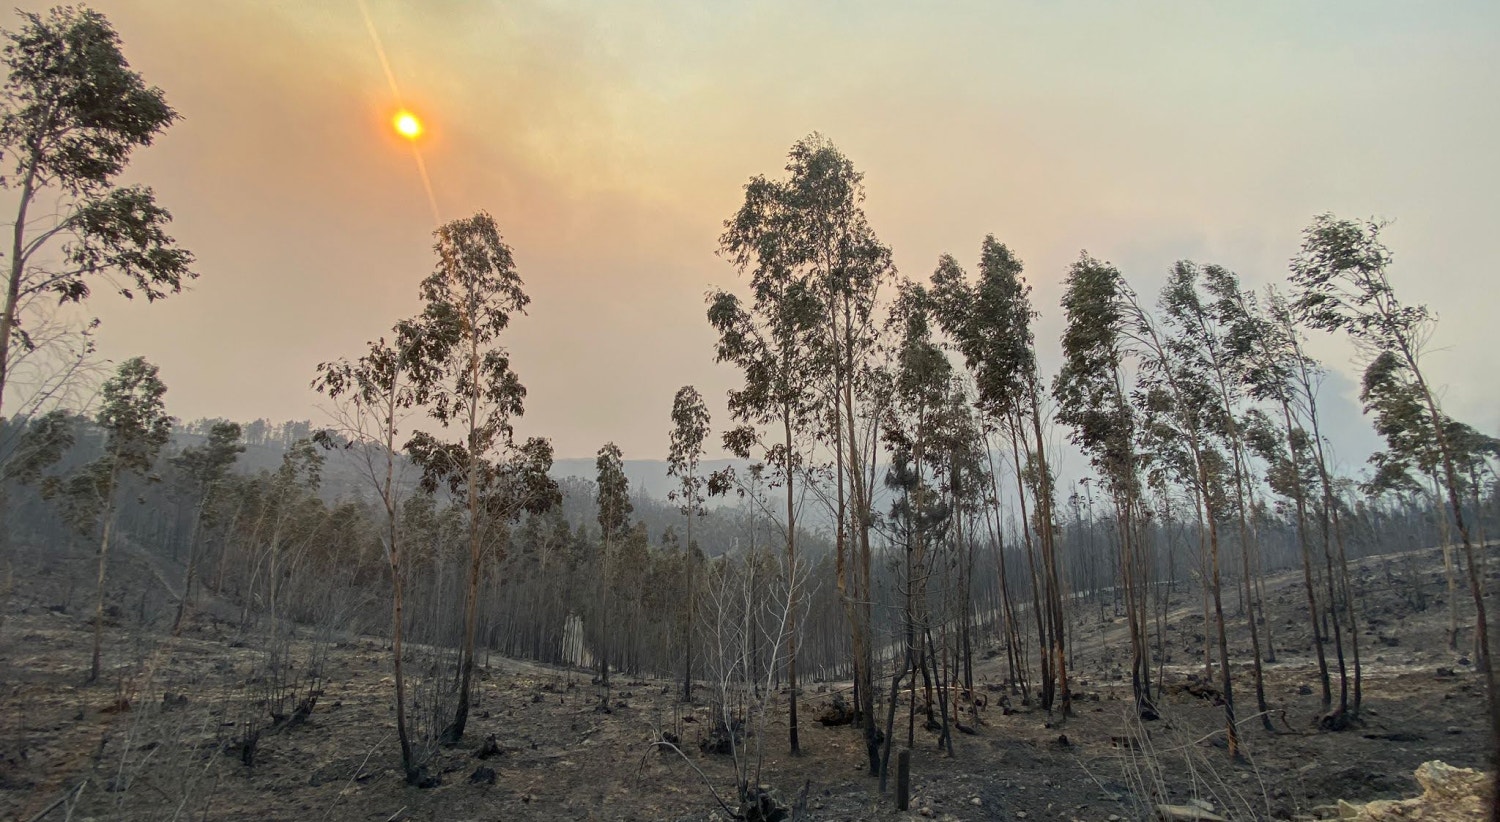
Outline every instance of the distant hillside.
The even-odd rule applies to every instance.
[[[326,452],[323,474],[322,496],[329,500],[352,497],[369,499],[373,492],[368,482],[362,475],[357,454],[336,449]],[[654,500],[665,501],[669,492],[678,487],[677,481],[668,474],[668,463],[663,460],[624,460],[624,467],[633,498],[642,494]],[[273,441],[266,444],[249,444],[235,465],[236,472],[248,474],[275,470],[281,463],[284,447],[282,443]],[[551,475],[558,480],[570,477],[591,483],[597,474],[594,458],[560,459],[554,463]],[[748,463],[738,460],[712,460],[703,462],[700,471],[704,475],[731,465],[742,472]],[[173,436],[172,451],[201,444],[204,437],[190,433],[178,433]],[[402,473],[406,485],[414,487],[418,477],[417,469],[408,465]],[[737,504],[737,500],[733,496],[708,500],[708,508]]]
[[[633,499],[647,498],[658,504],[649,506],[637,505],[639,517],[650,522],[654,538],[665,525],[673,523],[668,495],[679,483],[669,473],[666,460],[634,459],[623,463]],[[319,495],[329,502],[341,499],[375,500],[375,490],[365,476],[358,452],[335,449],[326,452]],[[233,469],[236,473],[249,474],[277,470],[289,441],[290,433],[284,436],[264,435],[247,445]],[[555,460],[551,474],[557,480],[573,479],[579,481],[566,490],[570,497],[583,491],[579,484],[591,484],[598,473],[594,458],[568,458]],[[174,432],[169,452],[203,444],[207,422],[197,421]],[[803,507],[802,526],[814,531],[831,527],[829,511],[809,498]],[[730,466],[743,475],[750,464],[745,460],[719,459],[701,462],[700,472],[703,476]],[[414,491],[420,472],[403,459],[398,471],[398,483]],[[742,505],[736,494],[708,499],[705,507],[711,510]],[[877,508],[887,506],[885,489],[876,486]],[[592,514],[574,513],[574,525],[592,518]],[[278,433],[287,426],[267,426],[266,430]],[[571,501],[566,507],[572,508],[582,503]]]
[[[626,460],[623,465],[633,495],[644,492],[647,496],[661,500],[667,499],[667,494],[678,487],[678,481],[668,474],[668,463],[664,460]],[[596,461],[590,457],[555,460],[551,474],[557,478],[574,477],[591,482],[597,475]],[[715,471],[731,466],[743,472],[749,464],[742,460],[710,460],[701,463],[700,474],[706,476]],[[709,500],[708,506],[713,507],[726,503],[724,498]],[[728,502],[735,501],[731,497]]]

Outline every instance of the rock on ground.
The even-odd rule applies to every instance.
[[[1422,796],[1401,800],[1380,800],[1362,804],[1355,804],[1340,800],[1339,818],[1356,822],[1394,822],[1398,820],[1422,820],[1426,822],[1459,822],[1486,818],[1491,798],[1490,777],[1486,773],[1468,768],[1456,768],[1438,760],[1425,762],[1415,770],[1415,777],[1423,789]]]

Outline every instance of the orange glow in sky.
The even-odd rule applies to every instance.
[[[424,130],[421,121],[411,112],[403,110],[395,115],[392,122],[395,129],[402,136],[412,140],[420,137]]]

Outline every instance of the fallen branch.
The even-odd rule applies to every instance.
[[[651,748],[666,748],[678,754],[698,775],[723,810],[733,818],[740,818],[738,812],[732,809],[726,804],[704,772],[675,744],[662,740],[651,743]],[[637,773],[644,768],[645,762],[644,755]]]

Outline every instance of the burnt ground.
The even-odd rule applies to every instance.
[[[388,820],[611,819],[723,819],[703,778],[727,795],[734,781],[731,759],[697,749],[710,721],[707,692],[683,706],[668,682],[617,677],[610,714],[596,711],[600,695],[587,673],[492,657],[477,682],[477,707],[462,745],[438,751],[431,771],[442,781],[428,790],[408,787],[398,767],[388,646],[377,638],[299,635],[285,680],[265,677],[265,653],[210,606],[177,638],[138,628],[134,614],[117,614],[108,628],[103,682],[84,687],[92,629],[84,593],[64,596],[47,576],[68,573],[57,566],[17,585],[0,626],[0,817],[28,820],[62,796],[46,819]],[[1244,758],[1231,762],[1223,748],[1223,711],[1191,676],[1201,674],[1202,620],[1197,592],[1174,594],[1160,721],[1142,723],[1131,719],[1128,681],[1121,677],[1120,621],[1086,605],[1075,638],[1075,716],[1062,720],[1012,698],[1013,713],[999,708],[1003,656],[991,656],[975,671],[988,704],[974,734],[956,734],[952,759],[935,750],[935,734],[919,728],[912,758],[914,815],[943,819],[1114,820],[1143,818],[1149,803],[1206,800],[1229,818],[1327,817],[1338,799],[1364,801],[1417,794],[1412,772],[1425,759],[1479,768],[1488,766],[1484,689],[1465,653],[1447,649],[1448,603],[1436,551],[1427,556],[1367,559],[1357,570],[1362,599],[1363,711],[1361,724],[1335,733],[1316,728],[1319,702],[1298,574],[1268,582],[1269,620],[1277,661],[1266,668],[1267,698],[1278,733],[1264,732],[1256,714],[1249,668],[1234,667]],[[785,755],[785,716],[772,715],[759,780],[788,804],[805,788],[808,818],[829,819],[905,819],[864,772],[862,740],[850,726],[825,727],[813,719],[837,684],[809,683],[803,693],[802,756]],[[289,711],[313,689],[321,691],[305,718],[268,728],[264,699],[283,695]],[[651,747],[663,729],[680,737],[688,759]],[[1242,616],[1235,618],[1232,655],[1248,658],[1249,640]],[[247,723],[263,728],[247,753]],[[1460,589],[1461,618],[1468,624],[1471,605]],[[477,753],[491,735],[498,750]]]

